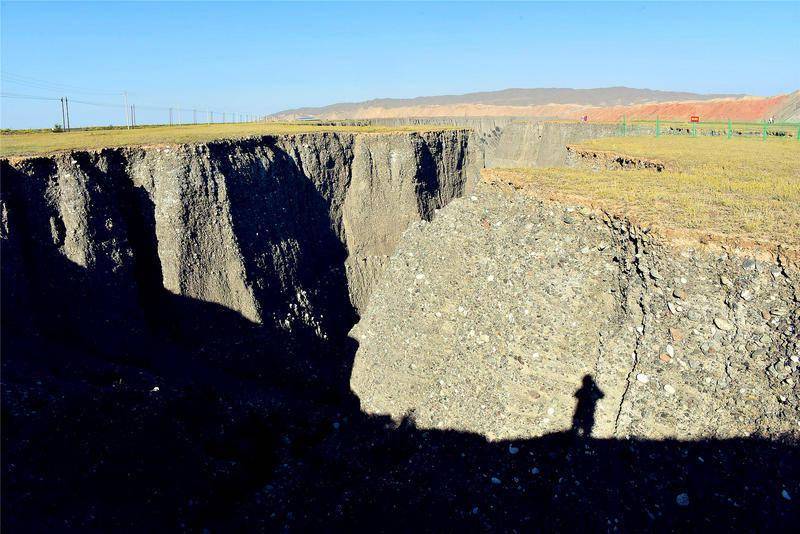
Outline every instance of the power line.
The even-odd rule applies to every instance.
[[[52,100],[59,100],[59,97],[51,97],[36,95],[32,95],[16,93],[2,92],[0,96],[4,97],[29,99]],[[125,104],[117,104],[106,102],[100,102],[85,100],[71,99],[72,103],[77,103],[101,107],[116,108],[125,108]],[[137,104],[137,108],[152,110],[191,112],[194,108],[179,108],[175,107]],[[232,117],[237,112],[213,110],[213,112],[219,114],[223,113]],[[246,115],[252,116],[251,113]]]
[[[53,101],[60,99],[57,97],[50,97],[31,95],[15,93],[4,92],[0,92],[0,97],[7,98],[29,99],[38,100],[49,100]]]
[[[46,100],[59,100],[59,97],[52,97],[14,93],[2,92],[0,95],[1,97]],[[143,109],[169,111],[191,112],[197,110],[190,108],[182,108],[162,106],[137,104],[137,107]],[[75,99],[71,99],[72,103],[77,103],[101,107],[116,108],[124,108],[125,104],[117,104],[106,102],[100,102]],[[212,111],[215,113],[223,113],[227,115],[233,116],[234,112],[226,111]]]
[[[15,74],[5,71],[0,74],[0,78],[7,83],[48,90],[63,92],[69,91],[75,93],[106,95],[119,95],[123,91],[113,91],[93,89],[56,82]]]
[[[127,104],[127,98],[124,104],[77,99],[67,99],[67,97],[57,97],[11,92],[0,92],[0,97],[7,98],[49,101],[61,101],[63,106],[66,110],[65,126],[69,124],[69,103],[114,109],[124,108],[126,114],[126,125],[131,126],[133,122],[133,108]],[[174,124],[177,116],[178,123],[182,123],[180,116],[181,112],[192,113],[193,120],[196,124],[196,108],[184,108],[137,104],[136,108],[154,111],[168,111],[169,124]],[[229,116],[235,124],[238,115],[239,122],[248,122],[259,115],[242,112],[216,111],[208,109],[206,112],[208,117],[208,122],[213,123],[215,113],[222,116],[222,123],[226,122]],[[121,92],[116,94],[125,96],[125,92]]]
[[[109,103],[95,102],[80,100],[73,99],[72,102],[77,103],[99,107],[117,108],[117,109],[126,107],[122,104],[115,104]]]

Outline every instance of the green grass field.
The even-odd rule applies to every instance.
[[[441,130],[450,128],[438,126],[412,126],[404,127],[374,126],[326,125],[309,123],[230,123],[172,126],[149,126],[130,129],[121,128],[89,129],[57,133],[45,130],[14,132],[4,131],[0,136],[0,156],[24,156],[76,149],[99,149],[108,147],[188,143],[262,135],[275,135],[320,132],[369,133]]]
[[[573,200],[626,215],[670,233],[703,238],[710,236],[726,241],[766,245],[771,248],[777,245],[787,246],[796,253],[800,248],[800,143],[793,139],[731,139],[712,137],[616,137],[588,141],[580,144],[579,148],[623,154],[635,158],[657,159],[669,164],[671,171],[639,170],[593,170],[578,168],[487,170],[484,174],[485,179],[509,182],[542,197]]]

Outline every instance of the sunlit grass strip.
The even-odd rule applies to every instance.
[[[510,182],[543,196],[572,198],[631,216],[650,225],[677,232],[688,230],[695,234],[718,234],[752,242],[786,245],[796,250],[800,247],[800,147],[792,140],[780,140],[693,138],[648,138],[606,138],[581,143],[580,148],[615,152],[633,157],[652,158],[672,162],[674,171],[660,172],[645,170],[607,170],[595,171],[574,168],[494,170],[486,171],[486,178]]]
[[[231,123],[170,126],[155,126],[131,129],[94,129],[55,133],[48,131],[30,131],[22,133],[3,133],[0,137],[0,156],[19,156],[40,154],[64,150],[87,149],[99,149],[108,147],[189,143],[263,135],[278,135],[323,132],[358,133],[380,133],[447,130],[453,127],[430,125],[394,126],[376,126],[323,125],[290,123]]]

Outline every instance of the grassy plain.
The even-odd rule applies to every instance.
[[[483,176],[490,181],[508,182],[543,197],[572,200],[630,216],[642,223],[665,230],[670,234],[717,238],[739,242],[785,246],[794,251],[800,250],[800,143],[793,139],[730,139],[711,137],[629,137],[596,139],[578,144],[577,148],[615,153],[637,158],[656,159],[668,163],[669,171],[641,170],[597,170],[575,168],[487,170]]]
[[[0,136],[0,156],[23,156],[47,153],[64,150],[83,149],[98,149],[107,147],[188,143],[262,135],[276,135],[318,132],[369,133],[442,130],[448,128],[439,126],[375,126],[321,125],[310,123],[234,123],[222,124],[211,124],[137,127],[133,129],[120,128],[75,130],[68,132],[53,132],[45,130],[17,132],[4,131]]]

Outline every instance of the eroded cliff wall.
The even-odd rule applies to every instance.
[[[306,331],[321,339],[344,333],[367,302],[371,288],[408,223],[433,216],[433,212],[464,192],[476,178],[478,167],[469,147],[470,132],[450,130],[437,132],[384,134],[313,134],[255,138],[188,145],[107,149],[96,152],[80,151],[0,162],[3,177],[2,202],[4,317],[22,328],[45,330],[123,351],[165,303],[160,293],[218,306],[272,331]],[[184,313],[168,320],[191,323],[193,315]]]
[[[612,123],[599,123],[561,122],[550,120],[519,117],[433,117],[431,118],[374,119],[367,122],[374,124],[389,125],[422,125],[429,124],[469,128],[475,132],[475,146],[482,156],[486,168],[500,168],[553,167],[567,165],[567,145],[590,139],[615,136],[619,134],[620,126]],[[636,125],[628,125],[627,129],[628,135],[654,135],[654,128],[649,126]]]

